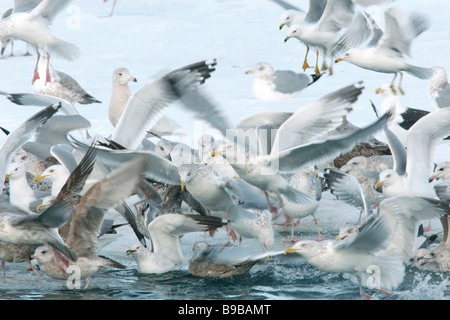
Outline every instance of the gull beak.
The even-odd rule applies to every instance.
[[[248,70],[244,73],[247,74],[253,74],[254,72],[254,70]]]
[[[285,25],[284,22],[283,24],[282,22],[279,27],[280,31]]]
[[[295,249],[291,247],[286,249],[285,248],[284,253],[287,254],[294,253],[298,251],[298,249]]]
[[[379,88],[375,90],[375,94],[379,94],[385,92],[385,90],[380,88]]]
[[[48,176],[45,175],[43,176],[41,175],[37,176],[32,180],[35,182],[36,182],[40,181]]]
[[[346,236],[342,237],[338,235],[335,239],[335,241],[341,241],[347,238],[349,236]]]
[[[335,64],[336,63],[340,62],[344,60],[343,58],[339,58],[335,60]]]
[[[291,37],[289,34],[285,39],[284,42],[288,41]]]
[[[38,212],[45,208],[47,206],[45,205],[41,204],[37,206],[37,210]]]
[[[128,80],[131,82],[137,82],[137,79],[133,77],[130,77]]]
[[[384,183],[385,182],[379,181],[375,184],[375,189],[377,189],[381,187]]]
[[[185,182],[183,179],[181,182],[181,190],[184,191],[185,186]]]
[[[9,179],[11,175],[12,174],[6,174],[5,176],[5,180]]]
[[[429,178],[429,183],[433,182],[437,177],[436,173],[434,176],[433,174],[433,176]]]
[[[136,252],[136,250],[128,249],[126,252],[127,256],[128,255],[132,254]]]
[[[214,157],[223,153],[222,151],[218,151],[216,150],[212,152],[211,155],[213,157]]]

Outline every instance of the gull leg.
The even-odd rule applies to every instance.
[[[48,53],[47,54],[47,60],[46,75],[46,80],[45,84],[49,83],[51,80],[49,69],[49,61],[50,57]]]
[[[264,195],[265,195],[268,206],[269,211],[273,214],[273,218],[275,219],[278,218],[279,214],[278,216],[278,209],[270,204],[269,196],[267,192],[265,191],[264,190]]]
[[[332,54],[331,57],[330,65],[329,70],[329,76],[333,75],[334,74],[333,69],[334,58],[334,54]]]
[[[402,95],[405,95],[405,93],[402,88],[401,86],[403,78],[403,74],[404,73],[400,72],[400,78],[399,82],[398,89]]]
[[[394,75],[394,77],[390,85],[390,87],[393,93],[396,94],[397,94],[397,92],[395,88],[394,83],[397,77],[397,73],[398,75],[397,71]]]
[[[112,6],[111,12],[107,15],[105,16],[101,16],[98,18],[103,18],[112,17],[114,12],[115,7],[117,3],[117,0],[114,0]],[[104,0],[105,3],[108,0]]]
[[[310,67],[307,61],[307,57],[309,53],[309,49],[310,49],[308,45],[307,47],[306,53],[302,69],[304,70],[302,71],[304,71],[309,68],[310,68]]]
[[[323,61],[322,65],[321,70],[324,71],[328,70],[328,67],[326,63],[326,49],[324,49],[323,57]]]
[[[316,239],[316,241],[323,241],[326,239],[321,235],[319,226],[318,225],[317,219],[314,216],[314,221],[317,229],[318,235]]]
[[[318,63],[319,57],[319,51],[317,48],[316,57],[315,73],[315,75],[320,75],[320,71],[318,65],[319,61]]]
[[[5,278],[6,274],[5,268],[5,264],[4,260],[2,260],[1,265],[2,265],[3,275]]]
[[[40,54],[37,48],[36,52],[37,50],[37,59],[33,77],[32,81],[33,85],[35,81],[39,79],[40,79],[38,71],[38,65],[40,58]]]
[[[364,291],[362,287],[362,283],[361,278],[360,276],[357,276],[359,287],[360,295],[366,300],[371,300],[371,296]]]

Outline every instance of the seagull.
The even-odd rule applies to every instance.
[[[229,227],[229,235],[234,241],[238,238],[233,229],[235,229],[240,236],[244,238],[256,238],[265,250],[271,249],[274,243],[274,234],[270,215],[264,212],[256,213],[238,206],[232,197],[226,183],[215,171],[206,166],[198,164],[185,164],[179,167],[178,171],[180,175],[182,189],[185,187],[190,194],[206,208],[212,212],[223,212],[227,214],[230,223]]]
[[[325,139],[318,139],[301,143],[300,139],[306,127],[302,129],[302,123],[307,118],[301,116],[309,111],[311,106],[320,106],[326,101],[332,105],[345,106],[356,100],[361,88],[350,86],[334,92],[299,110],[297,114],[290,117],[280,128],[275,139],[276,144],[269,155],[257,155],[247,152],[244,147],[238,144],[228,143],[213,153],[224,156],[241,178],[263,190],[274,199],[278,200],[283,208],[283,195],[289,201],[297,203],[307,203],[316,202],[315,198],[299,191],[289,186],[285,179],[281,176],[280,172],[291,172],[318,161],[325,161],[333,158],[346,150],[351,150],[360,139],[381,129],[389,118],[390,114],[386,113],[383,121],[378,121],[365,128],[343,136]],[[310,124],[316,131],[316,135],[320,138],[319,132],[330,125],[330,121],[320,122]],[[313,111],[318,112],[319,108]]]
[[[255,79],[252,86],[253,94],[257,99],[264,100],[279,100],[293,97],[318,80],[322,75],[311,75],[304,73],[299,73],[289,70],[274,70],[270,64],[266,62],[259,62],[251,69],[246,71],[246,74],[255,74]]]
[[[67,204],[56,204],[51,206],[43,212],[39,214],[29,213],[13,206],[3,200],[0,204],[0,241],[21,245],[29,245],[33,246],[48,245],[75,261],[77,260],[76,254],[71,250],[67,246],[62,239],[57,230],[70,220],[71,210]],[[56,251],[52,249],[52,253],[56,255]]]
[[[301,41],[307,46],[307,50],[303,66],[303,70],[309,67],[306,59],[309,52],[309,47],[313,47],[317,48],[315,72],[316,76],[320,74],[318,63],[319,54],[319,50],[322,50],[324,55],[324,61],[322,67],[322,72],[328,69],[325,62],[325,58],[330,52],[333,60],[333,54],[332,49],[340,38],[339,32],[350,25],[355,14],[353,0],[328,0],[322,14],[317,22],[313,23],[298,23],[291,25],[288,31],[288,34],[285,39],[285,42],[291,38],[294,37]],[[332,68],[330,65],[330,76],[333,72]]]
[[[142,173],[148,164],[147,160],[142,157],[137,157],[111,172],[91,187],[80,197],[73,199],[74,195],[81,187],[76,184],[67,183],[55,200],[54,204],[71,203],[72,210],[66,244],[77,256],[75,260],[70,257],[62,258],[63,263],[60,269],[52,258],[47,247],[38,247],[33,256],[37,261],[42,271],[51,278],[67,280],[74,272],[78,272],[79,280],[84,280],[97,272],[100,267],[105,267],[125,269],[123,265],[109,258],[97,255],[97,242],[106,209],[112,208],[131,195],[134,191],[141,178]],[[93,163],[90,159],[88,168],[92,168]],[[95,148],[92,148],[92,155],[95,155]],[[86,288],[90,281],[87,280]]]
[[[52,117],[58,110],[61,106],[61,104],[57,104],[48,106],[35,114],[25,121],[7,136],[0,147],[0,178],[0,194],[1,196],[4,186],[3,178],[5,175],[7,165],[11,162],[15,152],[21,147],[32,137],[36,130]]]
[[[244,261],[240,263],[228,263],[217,261],[215,261],[215,256],[219,254],[221,250],[225,248],[224,246],[211,246],[207,243],[203,241],[195,243],[193,247],[193,255],[189,262],[189,273],[194,276],[202,278],[207,278],[222,279],[240,275],[247,273],[258,262],[257,260],[251,261]]]
[[[380,218],[372,217],[362,224],[358,233],[354,236],[341,241],[334,241],[330,240],[322,241],[306,240],[296,242],[292,247],[285,249],[285,253],[297,253],[301,255],[314,267],[327,272],[332,272],[345,273],[351,276],[351,281],[359,284],[360,295],[365,299],[370,300],[372,297],[363,290],[363,283],[371,289],[376,288],[385,295],[392,296],[387,290],[392,290],[399,286],[403,281],[405,274],[404,266],[401,260],[395,256],[382,256],[378,254],[381,250],[385,248],[391,236],[390,230],[384,221]]]
[[[21,209],[24,211],[33,212],[37,212],[37,208],[39,204],[43,201],[43,198],[49,195],[49,191],[37,190],[33,190],[28,183],[26,176],[26,172],[25,167],[22,163],[18,162],[14,162],[9,165],[5,178],[9,179],[10,195],[10,204]]]
[[[406,154],[406,159],[403,155],[396,161],[404,163],[400,166],[405,168],[405,174],[399,174],[393,169],[385,170],[380,173],[379,181],[375,185],[376,188],[382,187],[383,194],[387,197],[403,195],[418,196],[422,196],[432,198],[436,198],[435,192],[429,181],[433,171],[433,163],[432,159],[435,150],[440,141],[449,134],[450,114],[450,107],[437,109],[420,119],[408,130]],[[405,153],[402,146],[396,148],[390,143],[394,156],[398,155],[397,149]]]
[[[382,94],[382,103],[380,109],[380,113],[384,113],[387,109],[393,108],[394,112],[394,117],[388,126],[389,129],[397,136],[404,146],[406,146],[407,133],[410,128],[421,118],[429,113],[429,111],[414,108],[410,108],[402,105],[399,95],[393,93],[388,82],[376,89],[375,94]]]
[[[216,61],[206,61],[206,60],[182,67],[157,78],[146,85],[130,96],[128,90],[122,85],[118,91],[113,86],[113,91],[111,99],[109,113],[112,124],[117,121],[110,139],[128,149],[136,149],[153,126],[157,123],[163,114],[163,111],[172,103],[180,99],[184,107],[188,106],[184,102],[192,96],[192,91],[198,90],[197,86],[202,84],[210,77],[210,73],[213,72]],[[225,126],[226,122],[220,119],[217,109],[207,109],[200,111],[195,110],[198,117],[207,122]],[[130,79],[129,75],[124,74],[122,80],[126,82]],[[191,102],[195,105],[194,109],[199,103]],[[182,91],[184,96],[180,95]]]
[[[73,104],[78,103],[85,105],[86,104],[101,103],[101,102],[85,91],[73,77],[66,73],[60,71],[53,68],[51,64],[48,65],[48,72],[50,73],[51,81],[46,83],[44,75],[47,71],[47,64],[41,60],[38,65],[38,70],[39,78],[33,84],[33,89],[35,93],[55,96],[63,99]]]
[[[441,108],[450,106],[450,86],[445,68],[439,66],[431,67],[433,74],[429,80],[428,89],[428,94],[430,99],[435,107]]]
[[[72,0],[44,0],[31,11],[14,13],[5,19],[0,20],[0,37],[10,37],[22,40],[34,47],[37,53],[37,59],[33,79],[33,84],[39,77],[38,70],[38,64],[41,57],[40,49],[47,55],[47,68],[49,66],[50,54],[54,54],[68,60],[73,60],[80,55],[79,49],[75,45],[62,40],[56,37],[48,27],[52,23],[56,16],[68,6]],[[51,82],[51,77],[48,68],[47,69],[45,83]]]
[[[133,245],[126,253],[133,256],[137,264],[138,272],[145,274],[160,274],[180,269],[185,264],[185,259],[180,246],[180,236],[193,232],[200,232],[214,230],[223,226],[222,219],[217,217],[188,214],[173,214],[169,213],[156,217],[148,226],[148,230],[151,236],[152,250],[149,250],[141,244]]]
[[[43,1],[41,0],[15,0],[14,3],[14,8],[9,9],[3,14],[2,19],[4,19],[8,17],[14,13],[23,12],[27,12],[33,9],[39,4]],[[0,55],[1,53],[2,57],[6,48],[8,44],[11,44],[11,56],[13,55],[14,39],[15,38],[9,37],[2,37],[1,39],[2,47]],[[27,44],[27,51],[24,55],[30,55],[29,51],[28,53],[28,48],[29,44]]]
[[[419,67],[411,64],[405,59],[404,55],[411,56],[411,44],[413,39],[429,28],[429,23],[427,17],[418,12],[408,12],[396,7],[390,7],[384,12],[385,20],[385,31],[378,41],[376,45],[365,48],[353,48],[347,51],[342,57],[337,59],[336,62],[342,61],[346,61],[362,68],[384,73],[394,73],[394,77],[390,85],[392,92],[397,93],[394,83],[399,74],[400,78],[398,89],[402,95],[404,92],[401,85],[403,75],[403,71],[421,79],[429,79],[432,74],[432,69]]]

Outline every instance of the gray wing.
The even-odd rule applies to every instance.
[[[69,145],[63,144],[59,144],[51,147],[50,150],[51,155],[57,159],[59,163],[63,165],[71,172],[78,166],[77,162],[72,152],[73,152],[73,147]]]
[[[4,177],[7,164],[11,161],[15,151],[21,147],[34,135],[35,131],[53,116],[58,110],[61,106],[60,104],[48,106],[35,114],[24,122],[7,136],[3,143],[0,147],[0,177]],[[3,179],[0,179],[0,195],[4,185]]]
[[[45,107],[49,105],[54,104],[61,103],[61,111],[69,115],[79,115],[78,111],[75,108],[71,103],[65,100],[58,97],[43,94],[25,93],[11,93],[0,91],[0,95],[4,95],[9,100],[15,104],[25,106],[38,106]]]
[[[288,70],[277,70],[275,73],[276,76],[273,82],[275,86],[275,90],[283,93],[288,94],[294,93],[302,90],[309,86],[313,81],[313,79],[311,75],[304,73],[298,73]]]
[[[326,0],[309,0],[309,9],[305,17],[305,22],[310,23],[314,23],[318,21],[321,17],[323,13],[328,1]]]
[[[132,194],[140,180],[142,173],[148,165],[146,159],[141,156],[134,159],[126,163],[105,176],[105,178],[95,184],[84,194],[76,205],[72,214],[72,218],[68,237],[67,244],[78,256],[90,256],[95,255],[97,242],[97,238],[100,232],[104,214],[104,209],[108,209],[117,205]]]
[[[385,127],[384,133],[388,143],[390,149],[393,156],[394,165],[393,169],[400,175],[402,175],[406,172],[407,156],[406,150],[404,146],[398,138],[392,131]]]
[[[14,0],[14,12],[25,12],[29,11],[33,9],[39,4],[43,1],[41,0]]]
[[[146,85],[131,96],[119,121],[112,134],[110,139],[129,149],[137,149],[143,139],[147,133],[158,120],[169,105],[180,99],[187,108],[196,112],[208,121],[217,121],[210,117],[217,116],[217,113],[213,113],[212,109],[206,108],[198,110],[201,105],[191,105],[190,102],[195,104],[199,102],[196,94],[193,94],[201,83],[204,82],[209,73],[202,67],[198,72],[193,64],[168,73]],[[208,68],[208,64],[202,63]]]
[[[347,249],[355,249],[365,251],[374,254],[386,248],[391,238],[390,230],[385,220],[378,216],[371,216],[364,222],[363,222],[355,236],[349,237],[341,241],[336,242],[333,247],[338,250]]]
[[[332,194],[334,194],[340,200],[350,205],[360,209],[364,210],[366,218],[373,213],[370,202],[367,198],[361,186],[355,177],[349,174],[344,173],[340,170],[331,168],[325,170],[324,177],[328,187],[330,188]]]
[[[44,0],[30,12],[31,15],[35,17],[41,16],[45,19],[47,20],[48,24],[51,24],[56,16],[64,10],[73,1],[71,0]]]
[[[351,104],[355,102],[362,93],[364,86],[359,82],[334,91],[300,108],[282,124],[277,132],[272,150],[272,154],[283,150],[308,143],[323,135],[327,132],[335,128],[342,123],[342,117],[347,115],[352,110]]]
[[[331,160],[343,153],[351,151],[357,143],[368,139],[377,132],[386,127],[388,121],[391,116],[391,112],[388,112],[372,124],[349,134],[339,137],[332,137],[325,141],[292,148],[284,150],[278,153],[260,157],[262,161],[278,167],[280,171],[290,171],[295,170],[310,164]]]
[[[383,254],[386,255],[396,255],[401,257],[403,261],[407,261],[413,253],[415,240],[417,236],[418,224],[423,220],[437,218],[450,213],[450,208],[447,202],[429,198],[419,197],[402,196],[398,197],[387,198],[380,203],[380,216],[387,222],[392,234],[392,238]]]
[[[163,158],[152,151],[113,150],[100,148],[97,148],[97,162],[103,164],[108,170],[112,170],[118,167],[140,155],[145,156],[151,164],[144,172],[144,176],[149,179],[163,184],[176,185],[181,185],[180,178],[178,172],[178,167],[168,160]],[[76,138],[71,137],[72,145],[83,154],[86,152],[89,146],[82,142],[75,139]]]
[[[448,87],[444,89],[438,91],[438,97],[435,99],[437,104],[439,108],[443,108],[448,107],[450,106],[450,87]]]
[[[36,130],[35,139],[24,144],[23,149],[28,152],[35,154],[41,159],[45,159],[51,155],[50,150],[52,146],[59,144],[71,144],[67,137],[68,133],[77,130],[84,130],[91,127],[90,121],[80,115],[56,115],[50,119],[46,123]]]
[[[351,23],[344,33],[341,36],[337,42],[332,50],[334,54],[338,54],[347,51],[352,48],[359,46],[370,39],[368,46],[372,46],[377,43],[379,39],[383,33],[381,29],[373,18],[366,12],[360,10],[354,17]]]
[[[441,183],[436,185],[435,184],[434,188],[438,197],[441,201],[445,201],[449,203],[450,203],[450,183]]]

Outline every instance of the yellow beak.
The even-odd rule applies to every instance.
[[[36,176],[33,180],[35,182],[36,182],[40,181],[48,176],[44,175],[46,176],[39,175],[40,176]]]
[[[344,60],[342,59],[344,58],[339,58],[335,60],[335,63],[337,63]]]
[[[381,181],[379,181],[375,184],[375,188],[378,189],[380,187],[385,183]]]
[[[127,256],[128,255],[132,254],[136,252],[136,250],[128,249],[126,252]]]
[[[375,90],[375,93],[378,94],[385,92],[386,91],[380,88],[379,88]]]
[[[285,42],[291,38],[291,36],[289,35],[285,38],[284,42]]]
[[[298,251],[298,249],[295,249],[291,247],[286,249],[285,248],[284,253],[287,254],[294,253]]]
[[[254,73],[254,70],[248,70],[244,73],[246,74],[250,74]]]
[[[11,175],[12,174],[6,174],[5,176],[5,180],[9,179]]]
[[[181,182],[181,190],[184,191],[185,186],[185,182],[183,179]]]
[[[284,22],[283,24],[282,22],[279,27],[280,31],[285,25]]]

